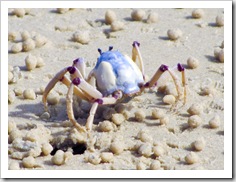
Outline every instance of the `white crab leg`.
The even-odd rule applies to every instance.
[[[132,59],[135,63],[136,61],[136,57],[138,57],[138,61],[139,61],[138,65],[143,75],[144,75],[144,67],[142,58],[141,53],[139,49],[140,43],[139,43],[136,41],[134,41],[132,45],[133,45],[132,54]]]
[[[94,102],[90,110],[89,117],[87,119],[86,126],[87,130],[91,131],[90,130],[92,129],[92,125],[94,120],[94,116],[96,112],[98,106],[98,102]]]
[[[67,104],[67,114],[69,119],[80,133],[80,131],[85,132],[86,132],[85,128],[83,127],[79,124],[77,122],[74,117],[73,106],[73,98],[74,84],[71,84],[68,91],[67,96],[66,102]]]

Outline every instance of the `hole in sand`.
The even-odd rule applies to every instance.
[[[72,150],[73,155],[83,154],[85,151],[87,149],[85,144],[76,144],[71,147]],[[60,148],[55,147],[50,154],[53,156],[54,156],[57,151],[60,150],[64,151],[64,152],[68,151],[68,148],[71,148],[69,147],[65,148],[66,147]]]

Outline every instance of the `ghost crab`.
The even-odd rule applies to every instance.
[[[154,75],[149,81],[145,81],[143,61],[142,60],[141,54],[139,49],[140,43],[135,40],[132,45],[132,58],[122,54],[118,51],[112,51],[113,47],[111,45],[108,51],[104,52],[100,49],[97,50],[100,54],[100,57],[98,57],[96,65],[88,75],[87,78],[85,72],[85,63],[83,59],[79,58],[73,61],[73,65],[65,68],[58,72],[52,80],[48,84],[45,89],[42,100],[44,104],[45,110],[47,110],[47,96],[56,83],[59,81],[66,85],[70,89],[68,89],[66,101],[68,118],[71,121],[78,131],[82,131],[91,130],[94,118],[98,105],[105,105],[114,104],[121,101],[126,98],[131,98],[142,93],[145,88],[149,88],[155,86],[158,80],[164,72],[168,71],[174,82],[179,98],[181,86],[177,77],[173,71],[167,66],[163,64],[160,66]],[[87,101],[93,103],[86,123],[86,128],[78,123],[77,122],[74,116],[73,109],[73,94]],[[176,69],[182,73],[182,85],[184,88],[184,104],[186,101],[186,85],[185,70],[183,66],[178,63]],[[90,84],[93,77],[96,79],[96,85]],[[71,75],[70,79],[65,75],[68,71]]]

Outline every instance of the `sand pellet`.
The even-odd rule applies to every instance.
[[[113,114],[117,113],[116,112],[113,108],[107,108],[103,111],[102,115],[103,113],[103,118],[107,120],[110,120]]]
[[[201,139],[198,139],[191,144],[191,145],[193,148],[194,149],[197,151],[202,151],[205,147],[206,142],[205,142],[204,138],[199,138]]]
[[[64,152],[62,150],[58,150],[55,154],[51,159],[52,163],[57,165],[61,165],[64,164],[65,160],[64,156]]]
[[[125,117],[122,115],[124,114],[116,113],[114,114],[113,114],[111,119],[114,124],[119,125],[123,122],[125,121]]]
[[[156,160],[152,161],[152,163],[150,165],[150,170],[159,170],[161,168],[161,164],[160,161]]]
[[[169,122],[169,117],[167,116],[162,117],[164,118],[160,118],[160,124],[163,125],[167,125]]]
[[[41,47],[47,43],[47,38],[41,35],[37,35],[33,37],[34,42],[35,40],[35,45],[37,48]]]
[[[141,122],[146,118],[146,114],[143,110],[139,109],[141,110],[137,110],[134,114],[135,116],[135,120],[139,122]]]
[[[157,157],[161,156],[165,154],[165,150],[162,146],[158,145],[153,147],[153,152],[156,157]]]
[[[12,31],[8,33],[8,41],[15,41],[18,35],[18,32],[14,31]]]
[[[48,112],[44,112],[41,116],[40,114],[40,118],[43,119],[48,120],[50,118],[50,114]]]
[[[14,8],[13,13],[15,15],[18,17],[23,17],[26,13],[24,8]]]
[[[15,122],[13,121],[8,121],[8,134],[12,131],[16,129],[17,127]]]
[[[128,111],[126,110],[122,112],[123,115],[126,120],[127,120],[131,117],[131,113]]]
[[[131,16],[132,20],[137,21],[142,21],[144,17],[146,14],[144,10],[133,10],[131,14]]]
[[[165,115],[164,111],[160,109],[156,108],[155,107],[152,111],[152,118],[155,119],[160,119],[164,117]]]
[[[221,50],[219,47],[215,49],[214,50],[214,56],[217,60],[219,57],[219,53]]]
[[[203,86],[205,87],[201,88],[201,94],[204,95],[214,95],[215,90],[212,86],[206,85],[208,86]]]
[[[45,65],[44,61],[41,57],[37,57],[37,62],[36,67],[39,68],[44,66]]]
[[[16,96],[21,96],[23,94],[23,90],[20,86],[19,88],[15,88],[14,91]]]
[[[58,93],[56,92],[53,92],[49,93],[49,94],[47,98],[47,100],[48,104],[53,105],[55,105],[59,103],[60,98]]]
[[[69,11],[69,8],[57,8],[56,11],[61,14],[63,14]]]
[[[14,102],[16,97],[15,98],[15,94],[13,90],[8,90],[8,103],[10,104]]]
[[[23,41],[27,40],[27,39],[31,38],[31,36],[29,32],[28,31],[25,31],[21,32],[21,37]]]
[[[114,160],[114,156],[113,153],[109,152],[102,152],[100,155],[102,162],[107,163],[109,163],[113,161]]]
[[[72,39],[76,42],[83,44],[88,44],[90,40],[90,35],[88,31],[78,31],[74,33],[72,37]]]
[[[152,144],[153,143],[153,139],[152,136],[144,131],[140,131],[139,134],[138,134],[141,141],[146,143],[147,142]]]
[[[110,146],[110,149],[112,153],[117,155],[118,154],[122,153],[124,150],[124,146],[123,142],[117,141],[113,141]]]
[[[123,113],[124,112],[126,108],[124,104],[123,103],[119,103],[115,105],[115,109],[117,113]]]
[[[200,115],[201,114],[203,110],[202,105],[198,103],[195,103],[191,105],[187,111],[190,115]]]
[[[170,40],[175,40],[179,39],[182,35],[182,31],[180,29],[176,28],[177,29],[169,29],[167,32],[167,34]]]
[[[22,47],[23,47],[23,51],[27,52],[32,50],[35,49],[36,45],[35,46],[35,41],[33,39],[29,38],[28,39],[24,41]]]
[[[104,132],[108,132],[113,130],[113,128],[114,130],[113,125],[110,121],[106,120],[104,121],[99,123],[98,127],[100,131]]]
[[[24,99],[28,99],[32,100],[36,99],[36,95],[33,89],[26,89],[25,91],[24,89],[23,95]]]
[[[189,117],[188,121],[188,125],[193,128],[195,128],[199,126],[202,122],[201,116],[200,118],[198,115],[193,115]]]
[[[29,156],[25,158],[23,158],[22,163],[25,168],[34,168],[32,167],[36,166],[36,162],[34,157],[30,156]]]
[[[191,152],[185,156],[185,162],[188,164],[193,164],[198,162],[199,160],[199,158],[197,154],[193,152]]]
[[[12,143],[15,139],[22,138],[23,133],[19,130],[16,128],[17,129],[11,129],[13,130],[9,133],[9,137],[8,140],[9,138],[9,143]]]
[[[224,61],[224,49],[223,49],[219,52],[218,57],[219,61],[223,63]]]
[[[37,64],[37,57],[33,56],[30,54],[25,58],[25,62],[27,70],[30,71],[36,68]]]
[[[11,161],[13,162],[10,162],[8,169],[11,170],[19,170],[20,168],[19,162],[15,161]]]
[[[163,101],[165,104],[172,105],[174,104],[176,100],[175,96],[171,95],[166,95],[163,97]]]
[[[192,16],[193,18],[197,18],[198,19],[203,17],[204,15],[204,11],[201,9],[196,9],[192,11]]]
[[[224,15],[218,15],[216,18],[216,25],[222,27],[220,26],[224,26]]]
[[[199,62],[198,59],[195,58],[191,56],[191,58],[190,56],[187,60],[187,64],[189,68],[194,69],[198,67],[199,66]]]
[[[8,71],[8,83],[11,83],[13,78],[13,73],[10,71]]]
[[[146,170],[146,166],[143,162],[139,161],[138,163],[137,161],[136,168],[138,170]]]
[[[149,157],[153,154],[152,149],[152,145],[148,143],[143,143],[145,144],[141,144],[138,150],[138,153],[143,156],[145,157]]]
[[[117,17],[114,11],[110,10],[107,10],[105,14],[105,23],[108,24],[112,24],[115,20],[116,22]]]
[[[148,16],[146,22],[150,24],[150,23],[154,23],[158,22],[158,18],[159,18],[157,13],[153,12],[151,12]]]
[[[209,124],[210,128],[213,128],[214,129],[219,127],[220,125],[220,117],[218,115],[214,116],[211,120],[210,118]]]
[[[98,165],[101,161],[101,159],[98,154],[90,154],[88,157],[88,162],[92,163],[90,164]]]
[[[73,157],[73,153],[70,151],[66,151],[64,154],[65,163],[70,159]]]
[[[41,149],[44,155],[46,156],[50,154],[52,152],[53,148],[51,144],[49,143],[45,143],[43,144]]]
[[[22,51],[23,50],[23,46],[22,42],[18,42],[20,43],[16,43],[12,45],[11,50],[12,53],[18,53]]]
[[[116,21],[112,22],[111,26],[111,30],[114,32],[119,31],[124,29],[125,24],[123,22],[119,21]]]

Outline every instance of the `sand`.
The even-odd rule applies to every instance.
[[[194,170],[224,170],[224,64],[214,57],[214,50],[221,47],[222,41],[224,41],[224,26],[218,27],[215,23],[216,16],[224,14],[223,9],[204,9],[204,16],[198,19],[192,18],[192,9],[143,9],[145,15],[142,21],[132,21],[131,16],[132,9],[113,9],[119,21],[124,23],[123,30],[111,32],[111,26],[104,23],[106,9],[73,9],[61,14],[54,9],[37,9],[30,9],[28,14],[18,18],[12,14],[12,9],[9,9],[8,32],[16,31],[18,34],[16,40],[8,42],[8,65],[20,67],[21,78],[16,82],[8,85],[8,90],[21,89],[32,89],[37,93],[34,100],[24,99],[22,95],[16,96],[14,102],[8,105],[8,121],[16,125],[15,130],[19,135],[14,138],[13,134],[9,134],[9,168],[54,170],[69,169],[119,169],[130,170],[135,169]],[[99,55],[97,48],[106,51],[110,45],[114,49],[131,56],[132,46],[133,41],[139,41],[144,64],[145,75],[150,79],[162,63],[175,68],[178,63],[182,63],[185,69],[187,84],[187,100],[185,105],[181,98],[174,108],[170,105],[163,103],[162,99],[166,94],[157,88],[145,89],[144,93],[130,101],[114,108],[125,107],[126,120],[115,125],[110,118],[104,119],[102,115],[105,107],[100,107],[96,115],[92,130],[88,135],[77,132],[68,120],[66,109],[66,99],[67,87],[59,83],[53,90],[58,93],[59,104],[49,106],[51,118],[46,120],[40,117],[44,112],[41,89],[45,87],[54,75],[63,68],[72,65],[73,60],[79,57],[84,57],[87,66],[86,70],[87,74],[93,68]],[[22,41],[19,33],[27,30],[31,36],[36,34],[47,38],[46,44],[27,52],[11,53],[11,46]],[[196,127],[189,127],[188,122],[190,115],[187,111],[192,105],[198,103],[202,109],[199,115],[202,122]],[[29,54],[43,59],[45,65],[30,71],[26,70],[25,59]],[[83,101],[77,114],[78,122],[84,126],[91,105]],[[72,40],[72,35],[78,31],[84,32],[89,31],[90,38],[87,44],[82,44]],[[176,90],[172,80],[166,75],[156,86],[167,85],[166,91],[175,94]],[[59,165],[52,163],[52,157],[58,149],[65,151],[66,160]],[[182,36],[174,41],[170,40],[167,35],[168,29],[181,29]],[[31,168],[24,167],[22,162],[23,158],[32,154],[35,159],[35,165]],[[187,60],[191,56],[199,60],[199,65],[192,70],[187,64]],[[152,113],[153,109],[158,109],[162,111],[167,120],[153,118]],[[154,12],[158,14],[158,21],[153,23],[145,23],[148,15]],[[41,152],[43,143],[50,143],[54,150],[51,154]],[[209,122],[214,116],[219,116],[219,127],[211,129]],[[191,144],[196,141],[204,139],[205,143],[198,152]],[[109,120],[108,131],[101,131],[101,123],[105,120]],[[140,121],[134,118],[137,111],[145,112]],[[19,146],[14,146],[13,142],[18,139]],[[176,73],[181,81],[181,74],[177,72]],[[114,106],[110,106],[112,112],[118,112],[113,110]],[[23,141],[26,147],[23,152]],[[194,156],[189,156],[194,152]]]

